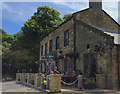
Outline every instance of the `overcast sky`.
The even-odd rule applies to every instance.
[[[9,34],[14,34],[20,31],[20,29],[24,24],[24,22],[28,20],[33,14],[33,13],[37,11],[37,7],[40,6],[49,6],[50,8],[54,8],[56,10],[60,12],[60,17],[62,17],[66,14],[70,14],[87,8],[89,7],[89,3],[87,2],[90,0],[85,0],[85,2],[82,2],[77,0],[73,2],[68,2],[65,0],[61,2],[57,1],[59,2],[40,2],[42,1],[37,2],[38,1],[34,2],[32,2],[32,0],[28,2],[24,2],[27,1],[29,0],[23,0],[25,1],[23,2],[22,2],[18,1],[20,2],[15,2],[15,0],[10,0],[12,2],[8,2],[9,0],[3,0],[2,5],[2,18],[1,16],[2,20],[2,28],[0,24],[0,27],[4,30]],[[109,2],[103,2],[103,9],[113,18],[118,22],[118,2],[115,1],[117,0],[109,0]],[[57,0],[53,0],[51,1],[55,1]],[[104,1],[106,0],[102,0]]]

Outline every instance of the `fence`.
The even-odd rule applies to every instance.
[[[49,89],[51,93],[52,92],[60,92],[61,90],[60,91],[61,87],[61,75],[57,74],[48,75],[46,78],[44,74],[34,73],[16,73],[16,82],[19,83],[28,85],[43,89]],[[45,82],[46,80],[46,84]]]
[[[98,86],[96,87],[102,88],[106,88],[106,76],[101,74],[97,75],[96,74],[96,78],[85,78],[81,75],[80,75],[75,79],[71,82],[69,83],[70,82],[65,82],[62,78],[61,80],[61,75],[59,74],[55,74],[47,75],[47,76],[46,78],[44,74],[34,73],[16,73],[16,81],[20,83],[24,83],[28,85],[32,85],[32,86],[41,88],[42,89],[47,89],[51,91],[52,92],[59,92],[61,88],[61,83],[66,85],[68,86],[72,85],[77,84],[77,87],[80,89],[84,87],[84,83],[88,81],[92,81],[93,82]],[[90,88],[93,86],[90,85],[89,89]],[[89,82],[87,83],[88,85],[89,83]],[[90,83],[91,84],[91,82]]]

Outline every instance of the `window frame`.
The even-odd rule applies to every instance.
[[[64,33],[64,47],[69,45],[69,30],[66,30]]]
[[[47,53],[48,44],[46,43],[45,43],[45,56]]]
[[[52,42],[52,38],[49,42],[49,52],[52,52],[52,45],[53,47]]]
[[[60,44],[60,37],[58,37],[60,36],[56,37],[56,49],[57,51],[60,47],[59,48]]]
[[[41,45],[41,56],[43,56],[43,45]]]

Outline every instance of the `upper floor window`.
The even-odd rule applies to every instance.
[[[68,30],[64,32],[64,46],[70,45],[69,44],[69,30]]]
[[[45,56],[47,53],[47,42],[45,45]]]
[[[49,43],[49,52],[52,52],[52,38]]]
[[[60,39],[59,36],[56,38],[56,50],[60,49],[59,48]]]
[[[43,56],[43,44],[41,47],[41,56]]]

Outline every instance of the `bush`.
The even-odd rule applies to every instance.
[[[34,77],[31,81],[31,84],[34,85]]]
[[[87,80],[84,84],[84,88],[88,89],[92,89],[97,87],[96,86],[95,82],[91,81],[92,80]]]

